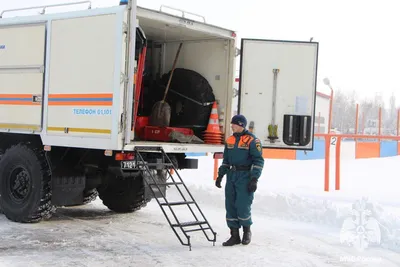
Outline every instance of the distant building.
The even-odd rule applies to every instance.
[[[330,104],[330,95],[325,94],[320,92],[317,92],[316,100],[315,115],[315,128],[314,132],[317,133],[328,133],[329,110]]]
[[[362,134],[371,135],[379,135],[379,120],[377,119],[370,119],[366,121],[366,123],[364,129],[362,129]],[[380,130],[381,135],[390,135],[392,134],[389,129],[385,129],[385,128],[381,126],[381,132]]]

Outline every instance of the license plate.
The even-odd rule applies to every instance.
[[[122,161],[121,164],[121,168],[124,169],[136,169],[137,167],[136,161]]]

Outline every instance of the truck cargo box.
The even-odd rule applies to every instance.
[[[163,146],[167,152],[223,152],[223,139],[230,135],[230,118],[232,114],[233,83],[235,78],[237,49],[235,31],[154,10],[138,7],[132,14],[124,5],[112,7],[33,16],[0,19],[0,31],[2,38],[0,45],[0,112],[0,130],[6,132],[40,134],[43,144],[53,146],[89,148],[109,150],[131,150],[137,145]],[[247,39],[242,41],[239,98],[239,111],[244,112],[265,147],[275,148],[312,149],[315,98],[318,43]],[[153,104],[161,100],[179,43],[183,43],[172,85],[167,97],[172,109],[171,127],[191,128],[200,139],[207,126],[212,104],[216,102],[218,106],[219,123],[222,134],[221,144],[185,144],[143,140],[135,134],[136,119],[148,116]],[[134,33],[139,28],[148,45],[142,77],[135,77],[133,71],[138,68],[138,48],[141,40]],[[143,79],[143,88],[137,88],[134,79]],[[284,136],[297,136],[289,140]],[[138,106],[138,114],[133,111]],[[273,69],[279,73],[276,77]]]

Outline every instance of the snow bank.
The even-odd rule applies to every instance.
[[[257,195],[262,196],[280,193],[287,194],[297,194],[314,198],[322,198],[340,201],[353,201],[363,196],[367,196],[370,198],[380,202],[400,207],[400,199],[398,198],[397,177],[397,173],[400,157],[392,157],[388,158],[358,159],[345,159],[341,161],[341,191],[334,191],[335,170],[334,159],[331,160],[330,185],[330,192],[324,192],[324,160],[310,160],[306,161],[284,160],[266,159],[264,169],[259,181]],[[215,187],[213,178],[214,160],[209,156],[204,157],[198,157],[199,161],[199,170],[185,170],[180,172],[186,184],[196,188],[205,190],[212,194],[218,194],[221,190]],[[224,186],[226,176],[223,181]]]

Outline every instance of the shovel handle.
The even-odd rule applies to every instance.
[[[181,48],[183,44],[184,43],[180,43],[175,59],[173,64],[171,72],[167,86],[164,94],[163,101],[164,103],[166,98],[170,85],[170,84],[172,80],[173,73],[175,69],[180,52]]]

